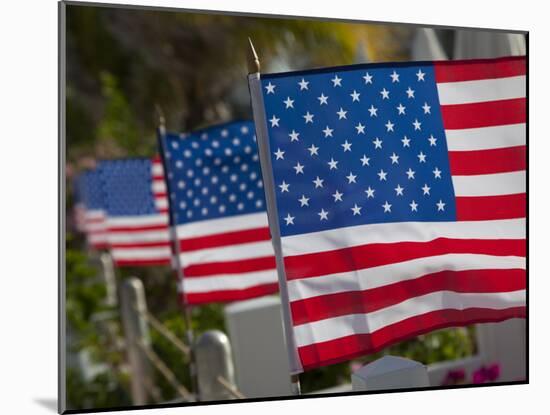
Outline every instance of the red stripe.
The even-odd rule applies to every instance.
[[[240,290],[224,290],[201,293],[190,293],[186,295],[182,293],[180,293],[180,301],[184,301],[184,295],[188,304],[200,304],[216,302],[220,302],[224,303],[228,302],[244,300],[257,297],[274,294],[278,293],[278,283],[271,283],[269,284],[260,285]]]
[[[301,255],[285,257],[285,267],[287,280],[297,279],[345,272],[411,260],[418,258],[455,253],[466,253],[502,256],[512,255],[517,256],[525,256],[526,251],[525,240],[517,239],[502,239],[494,240],[439,238],[426,242],[377,243]]]
[[[159,174],[153,174],[152,176],[153,180],[165,181],[164,180],[164,176],[162,174],[158,175]]]
[[[95,243],[89,242],[90,246],[94,249],[99,250],[103,249],[107,249],[109,245],[105,242],[99,242]]]
[[[526,146],[513,147],[485,150],[471,151],[449,151],[450,170],[452,175],[475,175],[490,174],[519,171],[526,169],[526,163],[527,159]]]
[[[437,83],[465,81],[487,79],[491,79],[518,76],[526,74],[526,61],[525,57],[506,57],[508,58],[476,60],[454,61],[443,61],[434,63],[435,77]]]
[[[155,198],[155,199],[159,199],[161,198],[166,199],[167,197],[167,193],[165,192],[154,192],[153,194]]]
[[[111,233],[129,233],[145,231],[164,230],[168,230],[168,224],[150,224],[152,225],[147,225],[125,226],[110,227],[106,230]]]
[[[209,248],[218,247],[270,240],[270,233],[268,227],[261,227],[263,228],[258,228],[212,235],[200,237],[185,239],[180,240],[180,250],[185,252]]]
[[[441,106],[444,128],[448,130],[455,129],[479,128],[492,126],[522,123],[526,122],[526,98],[518,98],[514,99],[482,102],[466,104],[444,105]]]
[[[118,243],[110,244],[111,248],[129,249],[132,248],[151,248],[170,247],[171,243],[168,241],[157,241],[155,242],[138,242]]]
[[[120,260],[114,259],[114,264],[119,267],[128,266],[162,266],[171,264],[171,258],[153,258],[151,259],[140,259],[124,260]]]
[[[345,361],[364,355],[374,353],[394,343],[415,337],[441,328],[463,326],[480,323],[497,322],[512,318],[526,318],[526,306],[521,306],[499,310],[480,308],[473,308],[462,310],[447,309],[435,311],[411,317],[394,324],[389,325],[372,333],[348,336],[341,338],[297,348],[304,371],[319,367],[334,364]]]
[[[294,325],[298,325],[344,315],[369,313],[399,303],[408,299],[439,291],[450,291],[462,293],[485,293],[517,291],[526,288],[526,271],[521,269],[445,271],[429,274],[415,279],[398,282],[362,291],[352,291],[323,295],[293,302],[291,304],[292,316]]]
[[[467,221],[488,220],[509,219],[522,218],[526,217],[526,212],[527,202],[525,193],[517,194],[493,196],[471,197],[456,197],[456,209],[457,221]]]
[[[236,274],[271,269],[275,269],[275,256],[269,256],[267,257],[263,257],[243,260],[229,261],[210,263],[198,264],[187,267],[183,270],[185,276],[192,277],[208,276],[220,274]]]

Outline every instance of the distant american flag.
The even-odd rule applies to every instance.
[[[526,275],[526,65],[524,57],[491,60],[363,65],[282,74],[262,75],[259,81],[250,80],[256,117],[259,103],[254,88],[261,89],[266,119],[259,131],[267,131],[282,250],[294,342],[297,357],[294,372],[339,362],[379,350],[396,342],[439,328],[525,317]]]
[[[171,263],[171,252],[169,234],[166,192],[163,176],[162,164],[158,158],[152,159],[133,159],[102,161],[99,166],[105,197],[107,239],[115,265],[120,266],[136,266],[163,265]]]
[[[203,130],[186,135],[166,134],[161,137],[169,191],[172,221],[179,246],[183,280],[179,290],[188,304],[236,301],[276,293],[278,289],[274,255],[269,232],[253,122],[245,121],[231,123]]]
[[[87,170],[80,174],[75,181],[75,197],[76,201],[74,211],[76,229],[86,234],[87,242],[89,246],[95,249],[105,249],[107,246],[107,242],[103,191],[98,170]]]

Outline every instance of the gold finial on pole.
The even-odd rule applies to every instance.
[[[250,36],[248,39],[249,43],[248,64],[248,68],[249,74],[258,73],[260,72],[260,62],[251,39],[250,40]]]

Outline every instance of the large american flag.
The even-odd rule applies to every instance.
[[[101,177],[105,200],[107,240],[115,265],[120,266],[135,266],[166,265],[171,263],[171,252],[168,223],[167,200],[162,166],[159,157],[153,159],[143,158],[112,160],[100,162],[98,167]]]
[[[179,289],[183,300],[190,304],[237,301],[274,293],[278,291],[274,254],[270,239],[265,203],[253,123],[248,121],[230,123],[187,134],[160,134],[161,147],[164,151],[164,164],[166,169],[172,225],[179,247],[179,259],[183,276]]]
[[[260,101],[253,95],[255,116],[264,111],[265,120],[257,132],[267,136],[266,159],[272,170],[276,205],[267,208],[278,221],[286,277],[281,282],[287,291],[296,362],[292,365],[295,372],[338,362],[379,350],[395,342],[444,327],[497,321],[526,316],[526,66],[525,57],[488,60],[361,65],[260,76],[255,89],[261,88]],[[255,83],[251,74],[251,92]]]
[[[107,240],[103,191],[99,173],[96,169],[83,171],[75,180],[74,185],[75,201],[74,212],[76,229],[86,235],[86,239],[89,246],[94,249],[103,249],[107,248]]]

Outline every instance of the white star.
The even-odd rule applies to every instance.
[[[294,108],[293,106],[294,100],[293,100],[289,97],[287,97],[287,99],[283,101],[285,103],[286,107],[286,109],[290,108]]]
[[[423,195],[430,195],[430,190],[431,188],[426,184],[422,187],[423,193]]]
[[[368,166],[369,164],[370,158],[366,157],[366,155],[362,155],[364,156],[360,159],[362,163],[362,166]]]
[[[315,180],[312,182],[315,184],[315,188],[323,187],[323,184],[324,180],[319,178],[319,176],[317,176]]]
[[[382,181],[382,180],[386,181],[387,172],[385,172],[381,169],[379,173],[376,174],[379,176],[379,180]]]
[[[334,198],[334,202],[338,201],[342,201],[342,199],[343,193],[340,193],[337,189],[336,192],[331,196]]]
[[[359,101],[360,101],[359,97],[360,95],[361,94],[356,92],[358,91],[354,90],[352,94],[349,95],[352,97],[352,102]]]
[[[302,117],[305,119],[305,123],[313,123],[313,120],[314,114],[310,114],[309,111]]]
[[[302,80],[299,82],[298,83],[300,86],[300,90],[304,90],[304,89],[308,90],[308,87],[309,81],[305,81],[305,80],[303,77]]]
[[[381,96],[382,94],[382,99],[389,99],[389,91],[387,91],[384,87],[383,90],[380,91]]]
[[[385,201],[385,204],[381,206],[384,208],[384,213],[389,212],[391,212],[391,207],[392,205],[387,202],[389,201]]]
[[[409,205],[411,207],[411,211],[417,211],[418,204],[413,200]]]
[[[421,151],[417,156],[419,159],[419,163],[425,163],[426,161],[426,155]]]
[[[415,91],[411,89],[410,85],[406,91],[408,98],[414,98],[414,93]]]
[[[310,156],[317,155],[318,155],[318,153],[319,147],[316,147],[313,143],[308,149],[310,153]]]
[[[433,170],[434,176],[434,178],[438,178],[441,179],[441,172],[442,174],[441,169],[440,171],[437,167]]]
[[[394,151],[390,157],[392,164],[399,164],[399,160],[398,162],[399,156],[395,154],[395,153]]]
[[[353,212],[353,216],[357,215],[361,215],[361,214],[360,210],[361,212],[362,207],[358,207],[357,204],[354,204],[354,208],[353,206],[351,209]]]
[[[367,72],[366,73],[363,77],[364,81],[365,79],[365,84],[372,84],[372,79],[374,77]]]
[[[325,136],[325,138],[330,136],[331,138],[333,135],[332,133],[334,130],[330,128],[327,125],[324,130],[322,130]]]
[[[378,109],[376,108],[371,104],[371,107],[367,110],[370,112],[370,116],[373,117],[373,116],[377,116],[377,113]]]
[[[317,99],[320,101],[320,105],[324,105],[322,104],[328,105],[328,96],[324,96],[323,92]]]
[[[277,118],[274,114],[272,118],[272,119],[268,120],[271,122],[271,127],[275,127],[276,125],[278,128],[279,124],[280,118]]]
[[[403,147],[410,147],[410,138],[409,140],[407,136],[404,136],[402,140],[401,140],[403,144]]]
[[[433,138],[433,133],[428,139],[429,143],[430,141],[430,146],[436,146],[436,142],[437,140],[434,136]]]
[[[276,156],[276,160],[284,159],[284,154],[286,153],[279,148],[278,149],[274,154]]]
[[[416,74],[417,78],[417,81],[424,81],[425,79],[424,80],[425,73],[421,71],[421,70],[420,68]]]
[[[276,85],[273,84],[272,85],[270,81],[265,87],[267,91],[267,94],[274,94],[274,92]]]
[[[410,167],[406,172],[407,175],[407,179],[414,179],[415,171],[413,171]]]
[[[290,215],[291,214],[287,214],[287,215],[284,219],[286,222],[287,227],[290,224],[294,225],[294,221],[295,217]]]
[[[367,199],[371,197],[374,198],[374,195],[375,189],[373,189],[369,186],[367,190],[365,190],[365,192],[367,195]]]
[[[284,181],[283,180],[282,184],[281,184],[277,186],[281,188],[281,193],[288,192],[289,192],[289,184],[288,184]]]
[[[348,184],[355,183],[356,183],[356,181],[357,175],[353,175],[353,174],[351,171],[350,174],[347,176],[346,177],[348,180]]]
[[[337,113],[339,117],[339,119],[347,119],[346,115],[347,113],[347,111],[343,110],[342,106],[339,111]]]
[[[292,131],[289,135],[291,142],[295,141],[299,141],[299,135],[301,135],[294,130],[292,130]]]
[[[349,151],[351,152],[351,146],[353,145],[346,140],[343,144],[340,145],[344,148],[344,152]]]
[[[326,163],[329,164],[330,170],[334,169],[338,169],[337,168],[338,161],[335,161],[331,156],[331,161]]]
[[[374,146],[375,144],[375,149],[378,148],[382,149],[382,140],[380,140],[377,136],[373,142]]]
[[[412,124],[414,125],[414,129],[417,130],[421,130],[421,124],[416,118],[415,120]]]
[[[305,195],[301,195],[303,196],[299,199],[298,198],[299,203],[300,201],[301,207],[308,206],[309,206],[309,202],[308,204],[310,198],[305,197]]]
[[[321,222],[323,220],[328,220],[328,213],[329,213],[328,211],[324,211],[324,209],[322,209],[320,213],[319,211],[318,214],[320,217]]]
[[[407,108],[400,103],[398,107],[396,107],[398,111],[398,115],[405,115],[405,109]]]
[[[437,208],[438,206],[438,211],[444,211],[444,206],[445,208],[446,203],[442,202],[441,198],[437,204],[436,202]]]
[[[396,191],[396,196],[403,196],[403,190],[405,189],[398,184],[396,188],[393,189]]]
[[[422,107],[424,111],[424,114],[431,114],[431,106],[428,105],[426,101]]]
[[[357,134],[365,134],[364,129],[365,131],[365,126],[360,123],[359,122],[357,126],[355,126],[355,127],[357,131]]]
[[[332,79],[331,80],[333,83],[333,87],[340,86],[342,86],[341,83],[342,78],[339,78],[336,74],[335,77]]]
[[[392,79],[392,83],[399,82],[399,74],[397,74],[395,70],[394,70],[392,74],[390,74],[390,76]]]
[[[292,167],[295,169],[296,173],[296,175],[298,174],[302,174],[304,173],[303,168],[304,170],[304,165],[301,165],[298,161],[296,165],[296,166]]]
[[[394,129],[394,125],[389,119],[385,125],[387,129],[387,132],[392,131],[393,133]]]

